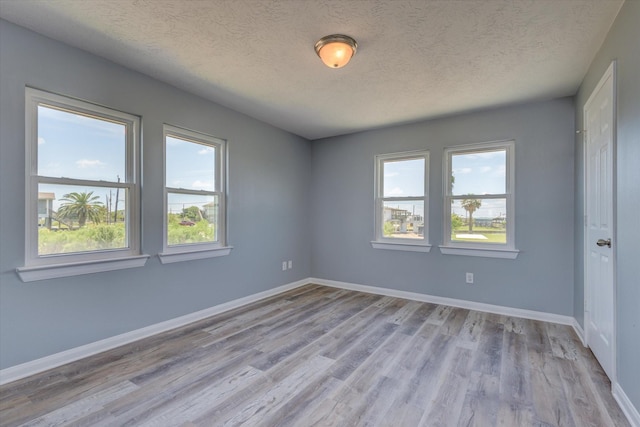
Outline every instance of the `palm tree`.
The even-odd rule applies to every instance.
[[[473,213],[481,207],[481,200],[477,199],[462,199],[461,206],[467,211],[468,215],[468,222],[469,232],[472,233],[473,231]]]
[[[59,200],[64,202],[60,207],[57,214],[60,219],[68,218],[72,219],[77,218],[80,227],[85,226],[87,219],[95,223],[99,223],[101,219],[102,209],[102,203],[98,201],[99,196],[93,196],[93,192],[84,192],[80,193],[76,192],[71,192],[73,193],[66,194]]]

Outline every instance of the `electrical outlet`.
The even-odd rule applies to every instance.
[[[474,277],[473,273],[466,272],[466,283],[471,284],[475,283],[474,282]]]
[[[292,269],[292,260],[289,260],[288,263],[288,269]]]
[[[282,263],[282,271],[286,271],[287,269],[287,263],[288,262],[284,261]]]

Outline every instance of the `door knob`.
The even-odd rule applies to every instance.
[[[606,246],[610,248],[611,248],[611,240],[610,238],[608,239],[599,239],[596,243],[598,246],[603,247],[601,246]]]

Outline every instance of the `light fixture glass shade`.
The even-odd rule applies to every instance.
[[[323,62],[326,65],[331,68],[341,68],[347,64],[356,52],[357,44],[353,38],[343,35],[336,34],[324,37],[317,42],[315,46],[316,52]]]

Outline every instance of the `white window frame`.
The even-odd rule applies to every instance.
[[[149,255],[141,255],[140,218],[139,151],[140,117],[83,101],[27,87],[25,93],[26,200],[25,207],[25,266],[16,270],[23,282],[78,275],[118,269],[144,266]],[[125,218],[127,248],[60,254],[38,255],[38,229],[33,224],[37,224],[38,206],[38,187],[40,183],[113,188],[117,187],[127,191],[126,211]],[[93,180],[42,176],[38,174],[38,108],[41,105],[120,123],[126,126],[126,161],[124,182]]]
[[[444,152],[443,179],[444,187],[443,191],[444,197],[444,239],[440,249],[443,254],[515,259],[519,252],[515,246],[515,201],[514,197],[515,183],[515,140],[510,140],[466,145],[445,148]],[[460,242],[451,240],[451,208],[454,201],[469,198],[467,194],[455,196],[451,193],[453,188],[451,180],[452,174],[452,159],[454,155],[461,155],[505,150],[505,194],[473,195],[478,199],[506,199],[506,243]]]
[[[163,124],[163,171],[164,203],[163,226],[163,252],[158,255],[163,264],[199,259],[209,258],[229,255],[233,247],[227,246],[226,223],[227,218],[226,211],[227,176],[226,167],[227,162],[226,145],[226,140],[202,133],[167,124]],[[216,232],[218,240],[214,242],[193,243],[176,245],[168,245],[168,198],[170,193],[217,196],[219,201],[218,223]],[[166,181],[166,150],[167,140],[168,136],[216,149],[214,170],[215,176],[215,187],[212,191],[204,190],[196,190],[181,188],[168,187]]]
[[[429,241],[428,224],[429,218],[428,214],[429,206],[429,150],[416,151],[376,155],[375,158],[375,239],[371,243],[373,248],[378,249],[394,250],[418,252],[429,252],[431,248]],[[400,202],[413,200],[418,201],[423,201],[424,205],[424,227],[422,239],[408,238],[388,238],[383,236],[383,225],[384,217],[383,210],[385,201],[396,201]],[[420,196],[404,197],[384,197],[384,163],[390,162],[414,160],[417,159],[423,159],[425,163],[424,172],[424,194]]]

